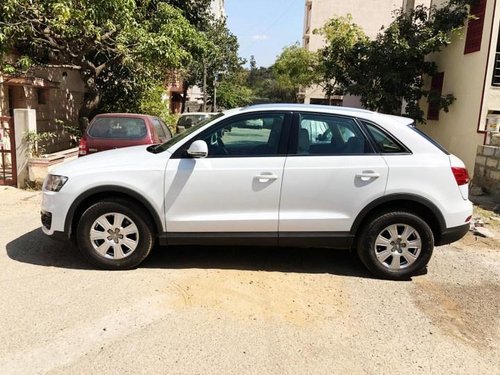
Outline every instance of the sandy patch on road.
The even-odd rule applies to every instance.
[[[491,283],[483,283],[476,285],[466,285],[432,282],[425,279],[415,278],[414,283],[415,287],[413,297],[418,308],[429,318],[431,322],[447,335],[456,338],[469,345],[479,350],[494,349],[500,340],[498,326],[500,285]]]
[[[228,270],[220,271],[205,272],[205,277],[189,277],[167,285],[168,290],[176,292],[174,298],[168,302],[170,306],[179,309],[188,309],[197,308],[219,314],[229,315],[236,319],[251,320],[281,319],[298,326],[323,321],[329,317],[341,318],[349,307],[343,287],[343,278],[330,275],[289,274],[280,272],[269,272]]]

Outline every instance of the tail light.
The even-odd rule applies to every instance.
[[[463,167],[451,167],[452,171],[458,186],[460,186],[468,184],[469,180],[470,180],[469,177],[467,169]]]
[[[88,153],[88,148],[87,139],[84,137],[83,136],[80,140],[79,147],[79,151],[78,155],[81,156],[87,155]]]

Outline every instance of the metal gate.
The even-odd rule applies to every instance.
[[[16,186],[17,184],[16,152],[14,126],[12,117],[0,116],[0,185],[7,185]]]

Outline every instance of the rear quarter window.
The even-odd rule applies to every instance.
[[[101,117],[93,121],[88,132],[89,136],[96,138],[130,139],[139,139],[144,138],[147,134],[147,128],[144,120],[139,118],[113,117]]]
[[[164,129],[162,125],[158,119],[155,118],[151,120],[157,132],[159,137],[166,137],[166,134]]]
[[[386,154],[394,154],[409,153],[409,150],[392,136],[388,133],[374,124],[363,120],[360,120],[366,128],[377,148],[379,152]]]

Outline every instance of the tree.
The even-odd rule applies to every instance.
[[[204,33],[208,41],[207,46],[201,53],[194,58],[189,66],[183,70],[184,80],[184,90],[182,110],[184,110],[185,101],[188,88],[194,85],[203,86],[205,77],[207,85],[206,90],[207,95],[213,97],[214,91],[214,84],[218,76],[226,77],[225,81],[228,82],[231,77],[236,77],[242,66],[245,61],[238,57],[238,52],[239,44],[236,36],[230,32],[225,19],[212,19],[209,23]]]
[[[436,103],[445,112],[455,99],[452,94],[438,96],[424,88],[424,76],[432,77],[437,71],[437,65],[427,59],[429,54],[438,52],[451,43],[452,35],[461,29],[468,15],[468,0],[451,0],[439,8],[433,6],[429,7],[419,6],[406,12],[402,10],[398,11],[394,20],[388,27],[380,32],[375,40],[369,41],[357,25],[353,24],[351,18],[334,18],[321,30],[327,41],[327,46],[320,51],[323,68],[323,78],[328,94],[339,89],[345,93],[360,96],[362,104],[370,109],[392,114],[401,114],[402,106],[405,102],[404,112],[409,116],[421,122],[425,122],[419,103],[423,98]]]
[[[246,84],[247,72],[241,68],[240,71],[224,76],[217,88],[217,100],[218,106],[225,108],[234,108],[244,106],[249,104],[252,102],[253,92]]]
[[[102,97],[118,86],[135,88],[142,82],[160,81],[170,69],[188,65],[194,52],[199,53],[206,45],[206,39],[186,19],[179,10],[164,2],[158,1],[109,0],[99,1],[84,0],[76,2],[70,2],[62,0],[3,0],[0,6],[0,47],[2,70],[8,73],[26,73],[26,68],[34,66],[41,67],[71,67],[79,70],[87,91],[79,114],[80,118],[87,117],[98,108]],[[5,57],[14,50],[17,61],[9,63]]]
[[[286,93],[286,99],[295,102],[298,92],[301,87],[306,87],[320,82],[320,67],[318,58],[316,53],[307,50],[301,47],[297,43],[285,48],[272,66],[272,71],[278,87],[282,92]]]

